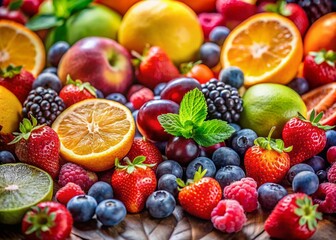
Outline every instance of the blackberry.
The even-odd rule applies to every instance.
[[[287,0],[288,3],[294,3],[298,4],[303,8],[307,15],[310,22],[312,23],[322,16],[332,11],[332,0]]]
[[[208,114],[207,119],[220,119],[229,122],[229,123],[234,122],[238,122],[241,113],[243,109],[243,102],[238,92],[237,88],[231,86],[215,79],[211,79],[210,81],[205,84],[202,84],[202,93],[204,94],[207,104],[208,110]]]
[[[45,124],[50,126],[59,114],[65,109],[65,105],[62,99],[58,96],[57,92],[52,89],[46,89],[42,87],[38,87],[35,89],[31,90],[28,96],[23,105],[22,114],[23,112],[23,117],[30,118],[30,115],[34,116],[37,120],[38,124]]]

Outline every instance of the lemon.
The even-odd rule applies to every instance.
[[[132,6],[126,13],[122,21],[118,34],[118,39],[121,45],[130,50],[135,50],[141,54],[146,45],[159,46],[165,51],[175,64],[191,61],[195,58],[198,51],[203,41],[203,33],[195,13],[186,5],[180,2],[175,1],[163,0],[152,1],[141,1]]]
[[[299,111],[304,116],[306,116],[307,112],[306,106],[302,99],[295,91],[288,87],[280,84],[268,83],[254,85],[247,90],[243,96],[243,111],[241,115],[240,123],[243,128],[249,128],[255,131],[258,136],[267,136],[270,130],[275,125],[276,129],[272,136],[275,138],[280,138],[284,124],[290,119],[297,116]]]
[[[53,189],[53,180],[49,174],[39,168],[23,163],[17,163],[13,164],[6,164],[0,165],[0,223],[11,224],[15,224],[19,223],[28,209],[43,201],[47,201],[52,199]]]
[[[0,86],[0,126],[2,126],[1,133],[11,133],[17,129],[19,125],[21,118],[22,106],[20,102],[15,95],[4,87]]]

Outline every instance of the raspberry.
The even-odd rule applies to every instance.
[[[60,186],[64,187],[67,183],[72,182],[80,186],[84,191],[88,191],[88,190],[98,179],[96,173],[86,170],[80,166],[72,163],[67,163],[62,166],[59,176],[59,180],[58,182]]]
[[[246,212],[251,212],[257,209],[258,205],[258,199],[257,184],[254,180],[254,179],[247,177],[249,178],[243,178],[239,181],[236,181],[232,183],[224,188],[224,198],[237,200],[242,206]]]
[[[55,197],[59,203],[61,203],[65,205],[69,202],[68,201],[75,196],[85,194],[85,193],[81,188],[81,187],[74,183],[70,182],[63,187],[58,190],[55,196]]]
[[[336,164],[333,164],[328,171],[327,176],[328,181],[332,183],[336,183]]]
[[[205,39],[208,39],[210,33],[215,27],[224,25],[224,20],[223,16],[219,13],[202,13],[198,15],[198,20],[202,28],[204,35]]]
[[[246,223],[247,219],[245,215],[243,207],[240,205],[238,201],[234,200],[221,200],[218,204],[213,210],[211,214],[211,220],[215,228],[223,232],[231,233],[240,231],[243,227],[244,224]]]
[[[150,100],[154,99],[154,95],[153,91],[148,88],[143,88],[138,91],[132,94],[130,98],[130,102],[132,103],[135,108],[136,109],[140,109],[142,105],[149,101]]]
[[[327,161],[332,164],[335,162],[336,162],[336,146],[331,146],[327,151]]]
[[[318,210],[324,213],[336,213],[336,184],[334,183],[323,183],[321,184],[320,184],[318,189],[312,196],[314,203],[319,205]]]

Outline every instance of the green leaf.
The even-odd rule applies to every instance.
[[[87,8],[89,4],[93,2],[93,0],[68,0],[68,11],[69,11],[71,15],[72,14],[83,9]]]
[[[10,11],[17,10],[22,6],[23,2],[23,0],[12,0],[9,5],[9,7],[8,7]]]
[[[214,120],[204,121],[202,125],[195,129],[193,139],[200,145],[206,147],[211,146],[217,143],[222,142],[230,137],[235,131],[236,130],[224,121],[213,119]]]
[[[207,114],[207,106],[205,98],[202,92],[197,88],[186,93],[181,102],[179,111],[180,121],[183,125],[189,120],[191,121],[197,126],[201,125],[206,118]]]
[[[163,114],[159,116],[158,115],[158,120],[166,132],[174,136],[182,136],[182,132],[184,131],[184,128],[180,121],[179,115],[178,114],[168,113],[167,114]]]
[[[68,18],[70,15],[70,11],[68,9],[68,0],[53,0],[53,4],[54,10],[56,16],[62,18]]]
[[[56,17],[56,16],[49,14],[47,15],[38,15],[32,18],[27,22],[26,27],[33,31],[48,29],[61,26],[64,22],[64,20]]]

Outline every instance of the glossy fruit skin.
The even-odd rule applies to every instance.
[[[199,167],[202,167],[202,171],[206,169],[207,171],[205,175],[203,176],[210,177],[214,177],[216,172],[216,167],[212,160],[206,157],[198,157],[196,158],[188,164],[186,171],[186,175],[187,179],[193,179],[196,172],[198,171]]]
[[[230,66],[221,70],[219,74],[219,81],[221,81],[234,87],[238,89],[243,86],[244,80],[244,74],[240,68],[234,66]]]
[[[200,59],[202,62],[204,64],[210,68],[212,68],[216,66],[219,63],[220,59],[220,48],[217,44],[210,42],[205,42],[200,48]]]
[[[186,165],[193,160],[198,157],[200,153],[200,149],[196,142],[192,139],[187,139],[183,137],[171,137],[168,141],[166,147],[166,155],[168,159],[174,160],[181,164],[185,166]]]
[[[57,133],[51,128],[47,126],[44,126],[32,131],[28,140],[22,139],[17,143],[16,142],[15,151],[16,155],[20,161],[29,164],[36,166],[44,170],[50,174],[54,180],[57,176],[60,168],[59,160],[60,142]]]
[[[207,83],[209,80],[214,78],[215,77],[214,74],[210,68],[204,64],[198,64],[193,67],[192,68],[189,72],[184,75],[187,77],[194,78],[198,80],[201,84]]]
[[[110,184],[106,183],[107,182],[98,181],[91,186],[88,192],[88,195],[94,197],[98,204],[105,200],[114,198],[113,197],[113,190]]]
[[[306,79],[300,77],[294,78],[291,82],[286,85],[291,88],[295,91],[300,95],[302,95],[307,92],[309,91],[309,85]]]
[[[179,0],[179,1],[184,3],[194,10],[196,13],[207,12],[211,12],[215,10],[215,4],[216,0],[206,0],[202,1],[188,0]]]
[[[220,168],[217,172],[215,176],[215,178],[219,183],[222,189],[230,184],[235,181],[238,181],[245,177],[245,173],[240,167],[232,165],[227,165],[227,166]]]
[[[183,209],[190,214],[199,218],[207,220],[211,220],[211,211],[215,208],[222,197],[222,191],[221,187],[218,182],[214,179],[209,177],[205,177],[197,182],[192,184],[185,187],[179,192],[178,199]]]
[[[176,198],[178,195],[178,186],[176,181],[177,177],[175,175],[171,174],[165,174],[161,176],[158,181],[158,190],[164,190],[170,193]]]
[[[0,165],[2,164],[11,163],[15,163],[16,161],[15,157],[14,156],[11,152],[7,151],[0,151]]]
[[[233,150],[236,152],[242,157],[248,149],[254,145],[254,140],[258,137],[256,133],[253,130],[249,129],[241,129],[233,134],[231,137],[231,144],[230,144]]]
[[[42,72],[43,73],[51,73],[57,76],[57,68],[55,67],[49,67],[45,68]]]
[[[15,10],[11,11],[7,8],[2,6],[0,8],[0,19],[4,19],[14,21],[21,24],[25,25],[27,21],[27,17],[19,10]]]
[[[224,17],[219,13],[209,13],[203,12],[198,15],[198,20],[202,28],[202,29],[204,36],[205,39],[208,39],[210,32],[216,27],[225,25],[224,24]]]
[[[292,166],[287,173],[286,178],[286,179],[288,182],[288,183],[292,184],[294,177],[299,173],[303,171],[309,171],[313,173],[314,173],[314,169],[309,165],[305,163],[300,163]]]
[[[148,209],[150,215],[155,218],[164,218],[170,216],[174,210],[176,206],[176,202],[172,194],[166,191],[163,190],[159,190],[154,192],[147,198],[146,204],[146,208]]]
[[[163,128],[160,124],[157,118],[159,115],[167,113],[178,113],[179,109],[179,105],[174,102],[170,100],[151,100],[142,106],[139,110],[136,123],[139,131],[143,136],[150,140],[155,141],[166,141],[172,136],[165,132]]]
[[[39,203],[36,207],[40,210],[44,210],[48,209],[47,213],[48,217],[51,214],[55,214],[55,218],[53,226],[49,228],[49,231],[41,231],[38,237],[37,232],[27,235],[25,235],[25,239],[35,240],[40,239],[48,239],[61,240],[65,239],[69,237],[71,232],[73,223],[73,219],[70,213],[66,208],[66,207],[59,203],[46,201],[48,202]],[[43,213],[38,213],[37,209],[32,209],[27,212],[22,221],[21,229],[24,234],[32,225],[32,223],[29,223],[29,218],[36,216],[40,214],[40,218],[42,221],[45,217]]]
[[[86,89],[81,90],[80,87],[73,84],[69,84],[65,86],[64,86],[60,92],[59,95],[60,98],[64,101],[65,105],[67,108],[76,103],[84,100],[89,99],[96,98],[96,96],[92,94]]]
[[[320,184],[327,181],[327,172],[324,170],[318,170],[320,171],[316,172],[317,178],[318,176],[319,182]]]
[[[272,210],[281,199],[288,194],[286,189],[282,186],[278,184],[274,183],[263,183],[258,189],[258,201],[263,209],[270,210]]]
[[[286,176],[286,174],[290,167],[290,160],[289,155],[285,152],[279,153],[274,150],[267,150],[255,145],[247,150],[244,159],[244,163],[246,171],[246,175],[253,178],[257,182],[259,186],[267,182],[271,182],[278,183]]]
[[[336,161],[336,146],[333,146],[329,148],[327,152],[327,159],[330,164],[334,164]]]
[[[230,165],[240,166],[240,158],[238,154],[232,149],[228,147],[220,147],[214,152],[212,156],[212,160],[216,166],[217,169],[221,169],[220,168],[225,166]]]
[[[293,118],[288,121],[285,125],[283,129],[282,136],[286,147],[293,146],[293,150],[289,152],[291,166],[302,162],[316,155],[321,152],[324,148],[326,144],[326,137],[325,130],[319,128],[314,126],[309,122],[305,122],[297,118]]]
[[[335,146],[336,146],[336,131],[334,130],[330,130],[326,131],[327,142],[324,150],[328,150],[330,147]]]
[[[37,77],[33,83],[32,88],[35,89],[39,87],[50,88],[57,92],[58,93],[60,92],[62,88],[62,84],[60,80],[57,75],[57,74],[47,72],[43,72]]]
[[[125,219],[127,213],[126,209],[124,205],[121,201],[114,199],[107,199],[99,203],[95,211],[97,218],[104,226],[109,227],[118,225],[119,223]]]
[[[70,47],[70,46],[67,42],[63,41],[60,41],[53,44],[48,51],[47,58],[48,63],[52,66],[54,67],[58,67],[58,65],[62,57],[67,51]]]
[[[192,78],[181,77],[173,80],[168,83],[162,91],[160,95],[161,99],[165,99],[173,101],[177,103],[179,105],[182,100],[183,96],[189,91],[194,89],[197,88],[201,90],[201,85],[196,79]]]
[[[302,171],[295,176],[292,183],[292,187],[294,192],[300,192],[310,195],[316,192],[318,188],[319,184],[319,180],[316,174],[309,171]]]
[[[221,47],[223,44],[227,36],[229,35],[230,31],[227,27],[222,26],[218,26],[214,28],[213,28],[209,35],[209,41],[216,43],[217,45]]]
[[[106,95],[106,99],[111,100],[118,102],[122,104],[126,104],[127,103],[127,99],[126,98],[123,94],[119,93],[113,93],[109,94],[107,97]]]
[[[166,160],[164,161],[158,165],[156,172],[157,179],[161,178],[164,174],[170,174],[174,175],[178,178],[182,178],[183,174],[183,169],[179,163],[173,160]]]
[[[126,208],[128,213],[137,213],[143,210],[147,197],[155,191],[157,183],[156,177],[154,172],[151,168],[147,167],[144,169],[140,168],[136,168],[133,172],[129,174],[126,170],[116,169],[112,175],[111,183],[114,191],[115,198],[123,202]]]
[[[154,94],[152,90],[146,87],[144,87],[134,93],[130,96],[130,102],[131,102],[135,109],[139,109],[147,102],[154,99]]]
[[[200,146],[201,151],[200,156],[204,156],[210,158],[212,158],[213,153],[218,149],[222,147],[226,147],[225,142],[221,142],[216,144],[215,144],[211,146],[207,147]],[[203,154],[205,155],[202,155]]]
[[[135,73],[137,78],[140,83],[149,88],[154,89],[157,84],[164,82],[168,82],[171,80],[180,76],[180,74],[178,70],[164,50],[160,47],[154,46],[147,51],[143,57],[139,66]]]
[[[77,222],[86,222],[90,220],[91,220],[95,213],[95,210],[97,206],[97,202],[96,201],[93,197],[86,195],[80,195],[72,198],[67,204],[67,208],[72,215],[74,221]]]
[[[326,162],[322,157],[318,156],[315,156],[311,158],[304,162],[309,165],[314,169],[315,173],[319,171],[320,170],[324,170],[326,167]]]

